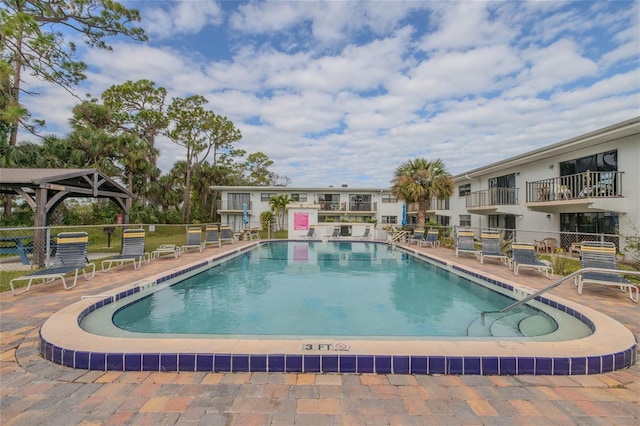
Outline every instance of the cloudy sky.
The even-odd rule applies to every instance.
[[[273,172],[290,177],[292,186],[327,186],[388,187],[395,169],[405,161],[419,157],[444,160],[450,174],[457,174],[640,115],[640,3],[636,1],[582,2],[546,1],[515,2],[377,1],[152,1],[123,1],[139,11],[150,42],[142,44],[122,39],[111,39],[112,53],[81,48],[78,57],[89,65],[88,79],[77,88],[78,97],[89,93],[96,98],[108,87],[130,80],[149,79],[168,90],[170,97],[206,96],[213,111],[232,120],[244,136],[237,146],[251,152],[262,151],[274,161]],[[59,89],[29,82],[42,95],[22,99],[35,116],[47,119],[46,133],[66,134],[72,107],[79,101]],[[166,172],[184,153],[182,148],[161,138],[159,166]]]

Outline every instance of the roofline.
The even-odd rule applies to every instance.
[[[553,144],[516,156],[474,169],[458,174],[453,176],[454,181],[458,181],[472,178],[492,172],[510,168],[526,163],[549,158],[581,148],[596,145],[636,134],[640,134],[640,115],[631,119]]]

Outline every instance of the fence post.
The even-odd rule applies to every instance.
[[[51,242],[51,227],[47,225],[46,229],[45,248],[46,255],[45,253],[45,266],[51,265],[50,264],[50,258],[51,250],[50,252]]]

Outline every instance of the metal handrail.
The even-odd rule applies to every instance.
[[[392,237],[391,242],[395,242],[411,234],[409,231],[404,230],[399,232],[394,236]]]
[[[566,280],[573,277],[580,275],[586,272],[595,272],[622,275],[636,275],[640,276],[640,271],[633,271],[614,269],[589,267],[581,269],[561,278],[555,282],[544,288],[512,304],[497,312],[503,313],[507,312],[514,308],[523,304],[556,287]]]

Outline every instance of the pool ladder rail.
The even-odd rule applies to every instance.
[[[583,268],[568,275],[560,278],[551,284],[540,290],[530,294],[498,311],[485,311],[480,314],[480,317],[472,322],[468,328],[468,336],[474,325],[479,318],[482,327],[487,327],[485,320],[489,314],[503,314],[499,318],[493,319],[490,326],[488,328],[481,330],[480,335],[492,335],[491,329],[499,319],[506,318],[505,314],[517,307],[522,305],[551,290],[557,287],[569,279],[574,278],[574,285],[576,285],[576,277],[586,272],[594,272],[623,275],[636,275],[640,276],[640,271],[616,270],[590,267],[588,268]],[[517,289],[513,293],[521,294],[526,293]],[[528,320],[529,317],[522,317],[520,321]],[[532,318],[538,315],[533,315]]]

